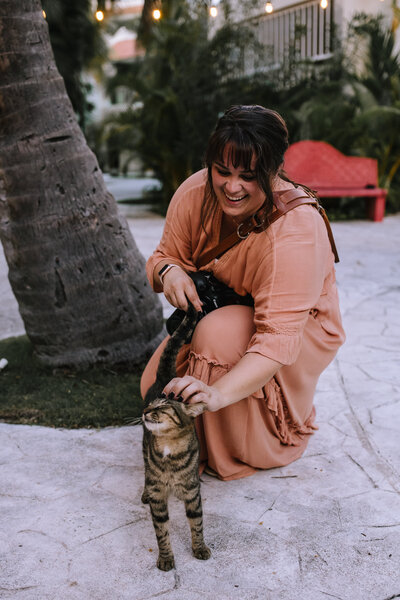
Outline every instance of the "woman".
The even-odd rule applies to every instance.
[[[299,206],[273,222],[268,228],[255,231],[203,268],[242,295],[251,294],[255,307],[236,305],[220,308],[206,315],[198,324],[191,342],[180,351],[177,363],[178,378],[173,379],[164,390],[192,403],[204,402],[208,408],[197,420],[203,468],[226,481],[251,475],[255,470],[287,465],[301,456],[315,427],[313,397],[319,376],[331,361],[344,340],[335,281],[334,257],[323,219],[313,205]],[[206,168],[188,178],[176,192],[169,207],[162,239],[147,264],[148,276],[155,292],[163,292],[173,306],[186,310],[189,301],[200,311],[202,306],[189,273],[197,270],[201,257],[255,213],[267,218],[295,185],[287,179],[281,169],[288,144],[288,129],[279,114],[259,106],[233,106],[221,117],[209,142],[206,154]],[[149,361],[142,378],[143,395],[153,381],[164,342]]]

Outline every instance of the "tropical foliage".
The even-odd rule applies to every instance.
[[[131,87],[134,91],[132,108],[114,119],[114,129],[108,126],[109,136],[115,139],[117,130],[121,140],[127,130],[129,120],[132,128],[132,137],[145,169],[151,169],[163,184],[163,203],[167,204],[177,186],[189,175],[200,167],[207,138],[215,123],[218,113],[242,95],[238,92],[246,84],[237,77],[243,71],[242,64],[244,49],[255,42],[250,31],[246,27],[228,23],[210,37],[208,32],[207,13],[203,6],[177,1],[169,1],[165,6],[163,19],[147,32],[145,56],[136,60],[135,64],[119,64],[116,74],[109,84],[110,91],[123,83]]]
[[[318,66],[305,62],[299,63],[294,52],[286,66],[287,78],[281,73],[255,71],[247,75],[244,63],[250,46],[257,53],[257,44],[250,30],[227,20],[225,26],[210,35],[203,3],[188,3],[183,0],[169,0],[162,3],[164,18],[157,23],[146,20],[142,39],[147,52],[133,64],[117,64],[117,73],[108,84],[110,90],[123,84],[132,90],[132,106],[107,124],[108,140],[139,155],[145,169],[151,169],[163,184],[162,203],[165,208],[178,184],[200,166],[207,139],[220,112],[233,103],[259,103],[279,110],[287,120],[292,141],[303,139],[325,140],[347,154],[378,158],[380,184],[390,189],[389,210],[400,210],[400,143],[397,134],[400,122],[400,60],[395,51],[395,32],[387,27],[382,18],[359,14],[353,19],[345,43],[337,44],[333,57],[323,65]],[[295,83],[290,75],[297,67],[297,78]]]
[[[80,125],[84,130],[88,113],[94,107],[88,102],[87,97],[90,87],[88,83],[83,80],[82,73],[90,68],[98,68],[107,56],[106,46],[99,25],[93,17],[91,0],[41,0],[48,24],[50,37],[57,67],[64,80],[68,94],[79,120]]]
[[[356,141],[358,153],[378,158],[380,184],[392,191],[391,195],[392,201],[400,194],[400,141],[398,133],[400,129],[400,56],[394,52],[395,40],[393,31],[386,29],[381,18],[371,19],[361,13],[354,20],[352,26],[357,37],[365,39],[367,46],[365,57],[364,67],[357,79],[360,86],[364,88],[363,93],[359,95],[359,103],[360,109],[355,120]]]
[[[317,81],[312,82],[313,93],[311,97],[302,102],[297,112],[299,127],[297,133],[299,139],[321,139],[333,144],[338,149],[349,154],[376,158],[378,162],[379,184],[389,190],[388,210],[400,210],[400,142],[398,133],[400,126],[400,60],[394,49],[394,33],[386,27],[381,17],[373,17],[360,13],[353,18],[345,45],[345,52],[338,52],[331,63],[327,66],[328,72]]]

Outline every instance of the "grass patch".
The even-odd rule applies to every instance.
[[[8,366],[0,372],[0,422],[39,425],[64,428],[95,428],[128,424],[142,413],[142,402],[139,389],[139,382],[142,369],[131,371],[102,366],[97,366],[85,371],[74,371],[70,369],[54,369],[41,365],[34,355],[32,345],[26,336],[0,340],[0,357],[8,360]]]

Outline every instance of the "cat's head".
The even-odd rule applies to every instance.
[[[204,411],[207,406],[203,403],[189,404],[173,399],[163,397],[159,397],[154,400],[144,409],[142,417],[143,423],[148,430],[155,435],[163,435],[177,431],[185,428],[193,423],[193,419]]]

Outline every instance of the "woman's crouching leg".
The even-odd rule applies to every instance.
[[[253,320],[254,313],[251,307],[231,305],[211,312],[199,322],[194,333],[190,349],[188,373],[193,376],[210,385],[226,374],[245,354],[250,340],[255,330]],[[213,469],[221,479],[230,479],[251,475],[256,470],[243,461],[243,443],[246,437],[248,414],[248,399],[243,400],[216,412],[206,412],[197,419],[197,430],[201,447],[201,461]]]
[[[193,336],[191,344],[191,352],[201,356],[205,356],[211,361],[221,365],[225,365],[231,368],[236,364],[245,353],[251,338],[255,330],[253,319],[255,314],[251,307],[238,305],[231,305],[216,310],[208,314],[198,323]]]
[[[300,457],[306,446],[306,441],[297,436],[295,440],[283,443],[279,427],[286,429],[287,423],[279,423],[282,417],[284,421],[283,408],[277,416],[274,404],[274,398],[277,404],[283,402],[276,381],[271,380],[266,386],[248,397],[216,412],[205,412],[198,418],[196,423],[201,447],[201,460],[217,473],[218,477],[225,480],[237,479],[251,475],[258,469],[265,469],[285,465]],[[210,313],[197,326],[190,349],[188,373],[210,385],[226,374],[240,359],[245,353],[254,331],[252,308],[241,306],[229,306]],[[269,392],[275,392],[275,397],[268,398]]]
[[[253,319],[253,309],[245,306],[228,306],[210,313],[199,322],[195,330],[190,347],[191,352],[200,356],[208,357],[213,363],[227,365],[231,368],[243,355],[254,330]],[[147,364],[141,378],[141,394],[143,399],[149,387],[154,383],[161,355],[168,341],[169,335],[157,348]],[[189,346],[184,346],[178,354],[176,366],[177,376],[182,376],[188,372],[187,356],[189,351]],[[214,373],[214,381],[217,379]]]

